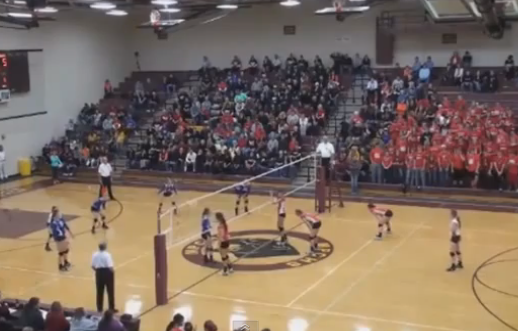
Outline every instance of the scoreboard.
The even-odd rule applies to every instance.
[[[6,53],[1,53],[0,51],[0,90],[9,90],[10,86],[8,77],[9,67],[9,59]]]

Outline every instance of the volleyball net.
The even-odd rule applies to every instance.
[[[256,230],[276,229],[277,215],[277,207],[273,200],[272,194],[280,193],[289,198],[294,196],[315,199],[315,208],[323,202],[322,198],[317,198],[325,183],[321,180],[323,172],[316,154],[310,154],[300,159],[272,169],[261,169],[260,174],[213,191],[205,194],[195,193],[191,191],[184,191],[179,187],[178,199],[176,203],[176,211],[172,206],[157,217],[158,234],[154,237],[155,263],[156,303],[160,305],[166,304],[168,300],[168,250],[178,247],[182,250],[182,254],[196,259],[200,258],[198,249],[200,245],[202,212],[207,208],[213,213],[222,212],[226,218],[232,233]],[[250,184],[250,192],[247,199],[242,195],[236,212],[236,188],[246,184]],[[288,173],[295,174],[304,174],[304,176],[290,181],[275,180],[281,178],[285,178]],[[288,202],[287,207],[288,216],[293,213],[295,206]],[[302,208],[307,211],[313,211],[314,207],[309,203]],[[203,189],[209,190],[216,183],[210,182]],[[266,240],[276,240],[275,234]],[[248,199],[248,210],[244,209]],[[292,218],[292,222],[300,222]]]
[[[170,248],[192,237],[199,235],[201,231],[200,222],[203,211],[206,207],[213,212],[222,212],[229,222],[234,222],[251,213],[258,212],[267,207],[272,205],[272,199],[271,194],[278,191],[287,196],[295,194],[307,188],[314,187],[316,179],[316,170],[317,159],[314,153],[293,162],[271,169],[264,169],[262,173],[245,180],[235,183],[214,191],[193,197],[191,192],[187,195],[182,192],[181,187],[179,189],[178,201],[176,201],[176,214],[174,206],[164,204],[164,209],[169,208],[164,212],[158,215],[157,223],[157,233],[165,235],[167,248]],[[278,190],[271,190],[283,181],[276,180],[302,171],[304,164],[304,181],[297,185],[292,185],[290,189],[286,189],[286,183]],[[242,198],[238,207],[238,211],[236,215],[236,188],[245,184],[250,184],[250,193],[247,199]],[[248,212],[245,211],[246,200],[248,200]]]

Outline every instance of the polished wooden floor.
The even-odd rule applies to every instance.
[[[56,272],[56,254],[45,252],[43,248],[46,232],[42,230],[17,239],[0,239],[0,290],[4,297],[28,298],[35,295],[45,302],[58,300],[68,307],[80,306],[95,310],[93,274],[90,265],[91,255],[101,240],[107,240],[116,265],[116,299],[119,310],[137,315],[143,313],[141,330],[163,330],[175,312],[181,312],[200,326],[206,318],[214,320],[222,331],[230,330],[231,320],[257,320],[260,328],[294,331],[316,330],[401,331],[427,330],[462,331],[474,330],[495,331],[510,329],[485,311],[472,292],[472,275],[478,266],[493,255],[518,245],[518,214],[462,211],[465,270],[453,273],[444,272],[449,263],[448,248],[448,210],[415,207],[389,206],[394,210],[393,235],[381,241],[372,241],[376,226],[364,204],[349,204],[322,217],[324,224],[320,236],[332,243],[334,250],[326,259],[301,267],[270,271],[242,271],[225,278],[211,269],[187,261],[181,252],[198,238],[200,211],[205,207],[225,211],[230,219],[233,213],[234,196],[221,194],[187,205],[174,220],[173,242],[168,253],[170,302],[167,306],[155,307],[152,244],[157,227],[156,216],[157,199],[155,190],[129,187],[115,187],[115,194],[122,204],[110,203],[107,212],[109,219],[119,215],[107,233],[92,235],[88,232],[91,222],[89,207],[96,195],[96,188],[85,184],[61,184],[53,187],[24,193],[0,200],[0,208],[7,212],[11,209],[45,212],[53,205],[58,205],[64,213],[80,216],[70,224],[74,232],[82,233],[71,242],[73,269],[65,274]],[[515,250],[499,258],[507,263],[496,263],[480,270],[479,277],[488,284],[504,292],[518,293],[518,254]],[[484,304],[507,323],[518,327],[518,298],[475,286]],[[275,206],[268,206],[231,222],[231,231],[275,229]],[[288,227],[295,227],[299,221],[292,215],[295,208],[311,210],[314,201],[293,198],[288,200]],[[281,261],[285,256],[242,260],[242,264],[267,264]],[[302,239],[292,239],[291,244],[303,255],[308,244]],[[206,194],[197,192],[180,192],[181,203]],[[2,190],[11,189],[39,178],[2,184]],[[251,207],[267,202],[269,198],[252,196]],[[306,229],[299,225],[294,231],[305,233]]]

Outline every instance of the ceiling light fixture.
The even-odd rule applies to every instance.
[[[288,0],[280,2],[281,5],[287,7],[292,7],[300,5],[300,1],[294,0]]]
[[[169,6],[170,5],[176,5],[178,2],[174,0],[152,0],[151,3],[155,5]]]
[[[90,8],[94,9],[105,10],[111,10],[116,8],[116,5],[113,4],[108,2],[98,2],[90,5]]]
[[[36,8],[35,11],[39,13],[57,13],[58,11],[59,10],[53,7],[45,7],[43,8]]]
[[[8,15],[9,16],[16,18],[32,18],[32,14],[30,13],[13,12],[9,12]]]
[[[125,16],[129,14],[126,11],[122,10],[111,10],[105,13],[108,15],[115,16]]]
[[[181,11],[181,9],[177,8],[163,8],[158,10],[161,12],[166,13],[177,13]]]
[[[217,7],[218,9],[229,10],[233,10],[238,9],[238,5],[230,4],[221,4],[223,5],[218,5]]]
[[[13,3],[16,5],[26,5],[26,1],[22,0],[15,0]]]

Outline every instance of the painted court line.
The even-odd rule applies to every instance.
[[[376,317],[345,313],[341,312],[327,311],[296,306],[297,307],[289,307],[286,305],[250,300],[233,298],[214,295],[189,292],[183,292],[182,295],[209,299],[230,302],[253,305],[263,307],[292,310],[320,315],[333,316],[337,317],[385,323],[399,325],[413,328],[417,328],[441,331],[470,331],[468,330],[458,329],[432,325],[415,323],[405,321],[384,319]]]
[[[366,242],[361,246],[350,254],[329,271],[310,286],[303,291],[285,306],[290,307],[303,297],[313,290],[317,287],[329,277],[335,273],[336,271],[353,258],[374,241],[371,239]]]
[[[354,282],[349,285],[345,290],[335,297],[333,301],[323,309],[322,313],[318,314],[315,318],[311,320],[310,325],[317,321],[324,313],[329,311],[333,307],[341,300],[345,298],[354,288],[370,276],[383,262],[389,258],[401,247],[418,231],[423,228],[427,221],[423,221],[410,232],[395,246],[374,263],[373,265]]]

